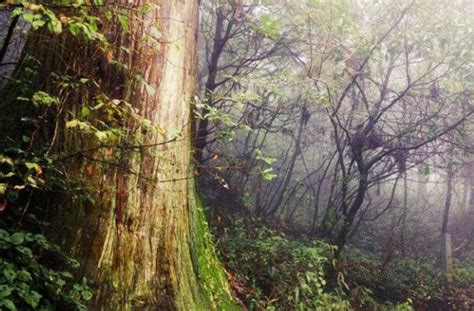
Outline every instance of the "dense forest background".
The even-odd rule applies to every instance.
[[[474,1],[466,0],[298,0],[290,1],[264,0],[28,1],[9,0],[0,5],[0,310],[472,310],[474,306],[474,185],[473,86]]]

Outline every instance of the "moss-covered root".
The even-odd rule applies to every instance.
[[[216,252],[211,238],[202,203],[197,194],[191,198],[190,203],[195,205],[194,213],[195,225],[194,231],[192,248],[193,252],[193,262],[203,297],[206,302],[206,310],[212,309],[215,310],[242,310],[233,300],[228,281],[224,270],[221,264],[217,258]]]

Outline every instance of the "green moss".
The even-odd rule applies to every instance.
[[[193,265],[198,277],[200,287],[205,300],[213,310],[242,310],[233,300],[227,278],[223,268],[217,257],[215,249],[211,238],[202,203],[196,193],[195,196],[195,226],[192,249],[195,253],[193,255]]]

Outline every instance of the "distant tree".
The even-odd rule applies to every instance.
[[[401,8],[387,29],[377,35],[376,39],[367,44],[356,44],[356,49],[345,48],[348,52],[341,78],[337,79],[343,83],[336,89],[325,81],[324,73],[319,77],[315,76],[308,69],[308,77],[314,81],[316,87],[326,94],[329,104],[327,113],[334,132],[333,136],[337,157],[336,168],[340,173],[337,179],[337,198],[328,209],[333,209],[338,217],[336,222],[331,224],[335,242],[340,251],[345,244],[350,230],[364,204],[369,189],[381,181],[391,179],[405,172],[428,155],[439,150],[440,138],[455,130],[473,115],[472,107],[465,111],[461,109],[463,93],[443,83],[458,67],[463,68],[467,65],[458,52],[452,53],[443,48],[432,55],[424,53],[438,43],[455,44],[452,38],[447,38],[448,34],[425,35],[418,24],[417,10],[412,2]],[[466,34],[459,27],[455,35],[462,39]],[[408,33],[401,33],[401,29],[411,29]],[[453,109],[457,111],[456,116],[450,117]],[[433,20],[435,26],[444,21]],[[308,66],[304,60],[300,58],[302,64]],[[425,36],[423,40],[419,40],[420,36]]]

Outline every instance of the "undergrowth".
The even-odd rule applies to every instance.
[[[229,227],[226,223],[227,230],[218,239],[218,247],[221,259],[232,275],[231,283],[238,297],[249,310],[349,310],[349,302],[340,289],[328,289],[325,278],[325,268],[334,247],[320,241],[308,242],[293,241],[284,235],[264,226],[256,219],[245,220],[239,219],[234,219]]]
[[[443,291],[440,273],[433,264],[416,262],[410,259],[395,259],[386,265],[373,253],[348,247],[344,253],[344,267],[336,286],[330,287],[327,283],[326,267],[332,263],[333,246],[318,239],[297,238],[266,226],[259,219],[252,216],[235,213],[224,214],[210,209],[211,226],[216,236],[218,255],[230,274],[232,288],[243,305],[250,310],[379,310],[383,311],[434,310],[442,310],[447,307],[443,299]],[[448,306],[454,310],[469,310],[470,304],[469,293],[474,287],[474,267],[464,263],[455,265],[455,278]]]

